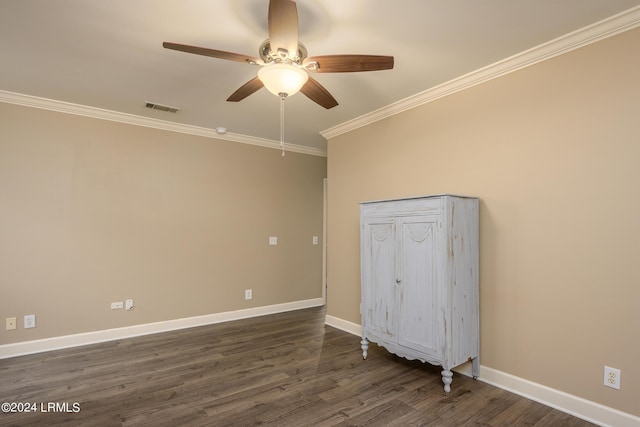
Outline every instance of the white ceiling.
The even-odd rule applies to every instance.
[[[231,133],[279,141],[279,98],[262,89],[239,103],[225,102],[228,96],[257,73],[258,67],[164,49],[163,40],[256,56],[259,45],[267,36],[267,0],[0,0],[0,90],[50,99],[206,128],[227,127]],[[327,144],[319,132],[330,128],[639,5],[639,0],[297,0],[301,38],[311,55],[340,54],[377,54],[395,56],[394,70],[361,73],[315,74],[315,78],[334,95],[340,105],[328,111],[299,94],[286,99],[285,139],[289,143],[324,150]],[[145,100],[177,107],[181,109],[176,115],[144,108]]]

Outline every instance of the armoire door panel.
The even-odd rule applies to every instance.
[[[411,217],[398,220],[398,226],[400,233],[399,255],[400,263],[400,284],[401,302],[400,309],[402,313],[398,337],[399,344],[429,354],[436,354],[438,343],[437,324],[437,307],[438,297],[436,283],[436,247],[435,234],[437,230],[436,217],[424,216],[426,217]]]
[[[393,336],[396,330],[395,318],[396,306],[395,283],[395,225],[393,221],[384,222],[366,223],[365,230],[368,246],[367,250],[372,262],[368,264],[369,271],[365,272],[371,286],[366,289],[364,297],[368,302],[363,305],[369,309],[366,314],[369,326],[372,331],[383,336]]]

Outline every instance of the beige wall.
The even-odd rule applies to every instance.
[[[278,150],[122,124],[0,103],[0,319],[0,344],[24,341],[322,297],[322,245],[312,246],[312,235],[322,236],[323,180],[326,175],[326,158],[292,153],[282,159]],[[110,302],[133,298],[136,305],[132,312],[110,310]],[[22,329],[22,315],[36,313],[38,327],[28,330]],[[4,318],[18,316],[18,331],[5,331]],[[252,287],[254,300],[245,301],[243,292]],[[267,245],[270,234],[279,238],[277,247]]]
[[[481,198],[481,364],[636,415],[640,415],[640,274],[640,100],[640,30],[636,29],[337,137],[329,141],[328,182],[329,189],[328,240],[328,314],[359,324],[359,201],[448,192]],[[604,364],[621,369],[621,392],[602,386]]]

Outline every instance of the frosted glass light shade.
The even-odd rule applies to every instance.
[[[264,65],[258,72],[258,76],[268,90],[272,93],[278,96],[282,93],[290,96],[298,92],[307,81],[309,77],[307,72],[303,69],[290,64],[280,63]]]

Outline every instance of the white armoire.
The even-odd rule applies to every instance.
[[[441,366],[445,393],[449,393],[452,380],[452,368],[470,361],[474,378],[479,374],[479,222],[477,198],[448,195],[436,195],[404,199],[378,201],[361,203],[361,280],[362,352],[366,360],[369,342],[374,342],[399,356]]]

